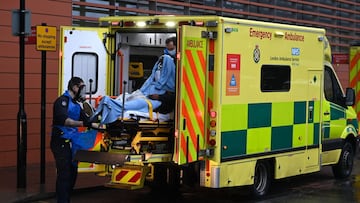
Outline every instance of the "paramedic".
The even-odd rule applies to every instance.
[[[158,112],[164,114],[166,114],[171,112],[174,110],[175,102],[175,93],[170,91],[167,91],[163,94],[159,95],[157,94],[153,94],[148,96],[150,99],[157,100],[161,101],[161,105],[158,108],[154,109],[154,112]],[[174,62],[176,66],[176,37],[173,37],[166,39],[165,44],[166,42],[166,47],[164,50],[164,54],[170,55],[174,61]]]
[[[53,154],[56,162],[57,175],[56,184],[57,203],[70,202],[70,196],[76,181],[77,175],[77,164],[73,159],[72,144],[70,140],[63,137],[69,137],[75,130],[77,133],[77,127],[85,126],[88,127],[93,126],[89,119],[81,108],[80,104],[78,102],[84,101],[84,97],[85,85],[82,79],[78,77],[72,77],[68,83],[68,90],[62,95],[55,100],[53,107],[53,120],[52,133],[50,145]]]
[[[91,118],[94,118],[101,113],[101,119],[100,124],[106,124],[111,123],[117,120],[125,111],[132,110],[136,110],[140,112],[149,112],[148,106],[148,101],[150,101],[153,109],[157,109],[163,103],[157,99],[151,99],[150,95],[163,95],[169,92],[175,92],[175,65],[170,55],[163,54],[159,59],[154,66],[151,74],[147,79],[140,89],[137,90],[127,96],[125,95],[125,101],[122,100],[124,95],[120,95],[117,99],[113,99],[108,96],[104,96],[101,100],[96,110]],[[145,100],[146,97],[150,98],[150,100]]]
[[[169,37],[171,38],[167,38],[165,42],[166,44],[166,48],[164,50],[164,54],[170,55],[173,59],[175,64],[176,64],[176,37]]]

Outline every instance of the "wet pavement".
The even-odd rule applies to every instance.
[[[40,165],[34,164],[27,166],[26,175],[27,178],[26,183],[26,189],[17,189],[17,171],[16,167],[0,167],[0,203],[21,202],[36,202],[47,199],[51,199],[55,197],[55,188],[56,172],[55,163],[51,162],[46,164],[45,172],[45,184],[40,184]],[[93,174],[88,173],[86,174],[79,174],[79,177],[75,187],[76,191],[79,191],[91,189],[95,189],[100,186],[104,183],[104,179]]]
[[[142,202],[146,201],[155,202],[232,202],[259,202],[263,203],[274,202],[289,202],[332,203],[360,202],[360,153],[355,160],[354,169],[351,177],[344,180],[337,180],[333,178],[331,167],[324,167],[320,172],[274,181],[269,195],[261,200],[255,199],[249,192],[247,187],[226,188],[220,189],[182,187],[179,193],[171,193],[168,191],[156,191],[152,190],[147,185],[144,189],[130,191],[126,190],[106,188],[102,186],[106,181],[103,177],[99,177],[91,173],[84,174],[84,173],[79,174],[74,193],[72,197],[72,202],[77,203],[106,202]],[[55,167],[54,163],[47,163],[46,170],[45,184],[40,184],[40,169],[38,165],[31,165],[27,167],[27,185],[26,189],[16,189],[16,167],[0,168],[1,179],[0,184],[0,203],[17,202],[45,202],[52,203],[56,202],[55,197]]]

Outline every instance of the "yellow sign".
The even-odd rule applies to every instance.
[[[41,51],[56,51],[56,27],[54,26],[36,26],[36,50]]]

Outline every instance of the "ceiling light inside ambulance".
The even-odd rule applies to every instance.
[[[174,27],[175,26],[175,22],[171,21],[167,22],[164,24],[168,27]]]
[[[139,27],[145,27],[146,26],[146,22],[142,21],[140,21],[135,24]]]

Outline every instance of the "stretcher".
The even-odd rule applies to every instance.
[[[123,117],[120,117],[112,123],[105,124],[102,129],[97,129],[103,133],[103,142],[105,146],[102,151],[98,152],[86,151],[78,151],[76,159],[85,162],[122,165],[123,163],[137,158],[143,161],[146,159],[145,154],[152,154],[153,159],[158,156],[162,156],[161,160],[165,160],[163,156],[171,154],[173,150],[174,136],[174,123],[172,114],[161,114],[153,111],[150,101],[149,103],[149,112],[141,112],[133,110],[124,111]],[[84,110],[86,109],[88,115],[92,115],[93,111],[89,103],[84,103]],[[165,156],[169,159],[172,157]]]
[[[171,113],[163,114],[153,111],[152,103],[148,100],[145,100],[148,106],[148,112],[145,112],[133,110],[125,110],[123,114],[118,119],[111,123],[106,124],[105,129],[105,136],[108,140],[109,146],[112,149],[124,150],[130,148],[131,153],[135,154],[139,154],[143,152],[160,153],[166,153],[170,150],[169,141],[169,137],[173,137],[173,125],[174,127],[173,116]]]
[[[111,141],[110,147],[113,149],[125,149],[130,147],[131,153],[138,154],[143,152],[160,153],[168,153],[170,149],[169,143],[169,139],[173,133],[173,120],[167,120],[153,119],[161,116],[162,118],[169,117],[168,115],[158,115],[152,119],[148,116],[142,112],[131,111],[125,113],[124,119],[120,118],[114,122],[106,125],[106,130],[105,132],[107,136]]]

